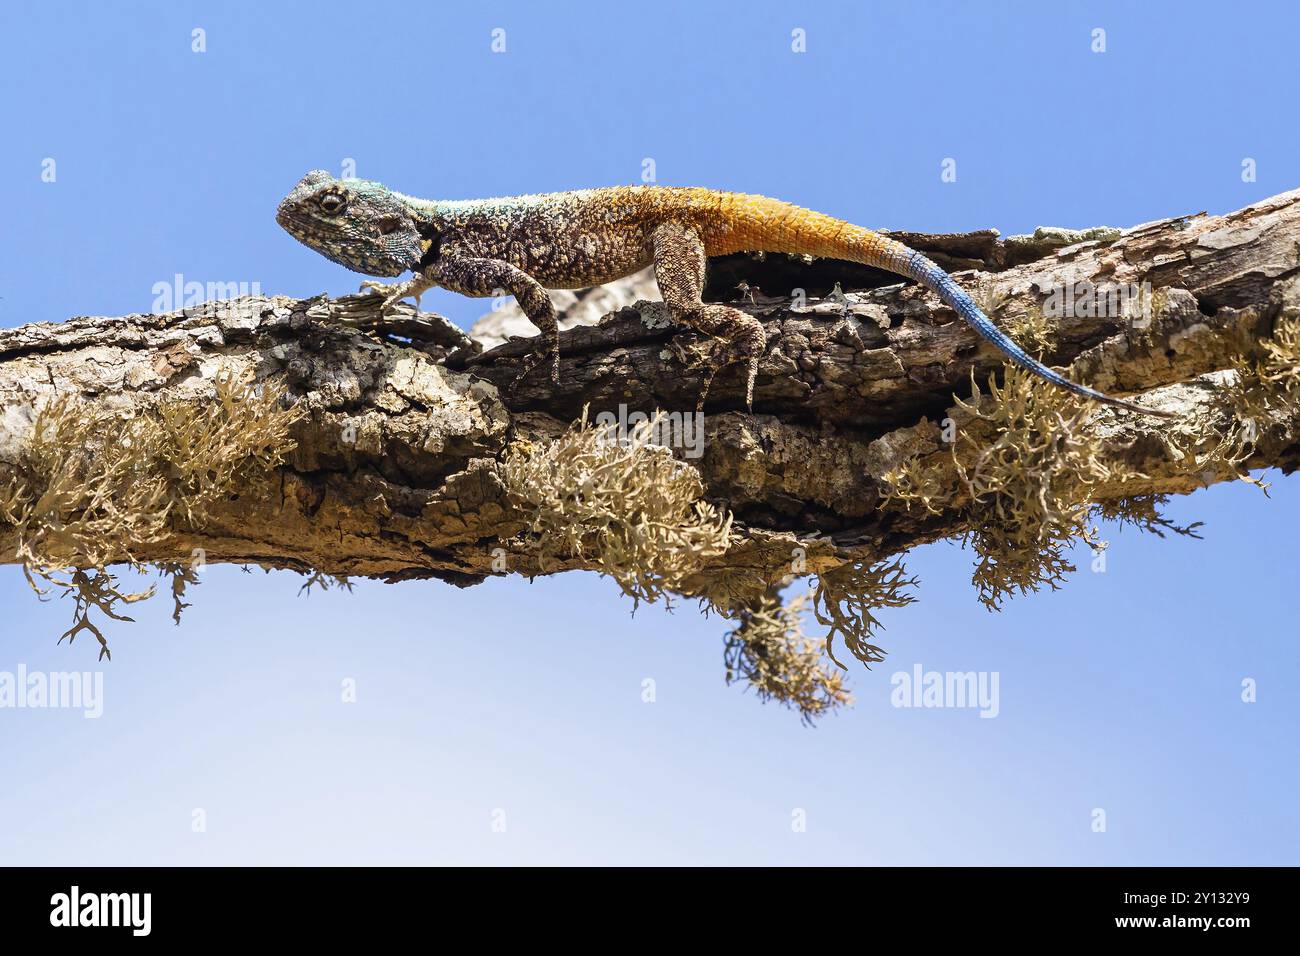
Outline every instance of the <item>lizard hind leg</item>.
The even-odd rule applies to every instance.
[[[652,241],[656,277],[661,293],[675,320],[695,330],[721,339],[704,360],[705,375],[696,409],[701,411],[716,372],[732,362],[745,361],[747,368],[746,405],[752,410],[754,385],[758,366],[766,345],[766,335],[762,325],[757,319],[734,307],[702,301],[706,260],[703,243],[693,228],[677,223],[665,223],[654,230]]]

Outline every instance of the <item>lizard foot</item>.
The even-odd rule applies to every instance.
[[[394,307],[404,298],[413,297],[415,301],[415,306],[418,312],[422,293],[432,287],[423,277],[417,276],[411,279],[396,283],[385,283],[372,280],[366,280],[361,283],[361,289],[370,289],[384,297],[380,305],[380,314],[385,315],[393,311]]]
[[[701,412],[714,378],[719,371],[734,363],[743,363],[746,367],[746,407],[751,413],[753,409],[753,395],[759,363],[764,353],[766,338],[763,326],[750,317],[744,316],[743,320],[734,322],[735,330],[726,338],[714,338],[706,344],[684,346],[674,343],[673,350],[689,372],[704,370],[704,379],[696,409]]]
[[[698,363],[703,367],[704,377],[697,400],[696,413],[703,414],[705,402],[716,374],[728,365],[731,361],[716,361],[707,363]],[[758,361],[756,357],[749,357],[746,361],[747,367],[746,390],[746,410],[752,414],[753,410],[753,394],[758,366]],[[729,360],[735,361],[735,355],[727,348],[723,353]]]
[[[560,382],[560,359],[558,347],[558,342],[544,344],[524,356],[521,369],[511,384],[511,391],[515,390],[543,359],[549,356],[551,365],[550,378],[552,385],[558,386]]]
[[[713,339],[707,345],[675,346],[674,350],[684,365],[687,373],[701,373],[703,377],[697,401],[696,412],[703,412],[704,405],[716,375],[727,366],[739,361],[745,361],[748,366],[746,400],[748,408],[752,411],[752,397],[758,362],[756,356],[740,353],[731,342],[721,339]]]
[[[696,413],[702,413],[713,381],[718,371],[726,365],[727,349],[725,342],[714,340],[711,344],[683,346],[675,342],[672,347],[678,358],[683,364],[687,374],[702,373],[703,378],[697,398]]]

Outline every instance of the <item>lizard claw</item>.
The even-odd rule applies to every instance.
[[[759,363],[759,355],[751,355],[738,358],[732,345],[722,340],[715,340],[702,347],[690,347],[674,346],[678,359],[682,361],[688,373],[702,373],[703,378],[697,401],[696,411],[702,413],[709,392],[717,373],[736,361],[744,361],[746,368],[746,408],[751,414],[753,410],[753,395]]]
[[[702,373],[703,378],[698,396],[696,410],[698,414],[703,412],[706,399],[716,375],[726,363],[725,358],[725,344],[715,340],[705,344],[693,346],[684,346],[674,343],[674,348],[687,373],[692,374],[697,372]]]
[[[753,396],[757,372],[758,372],[759,361],[758,356],[751,356],[747,363],[746,407],[748,412],[753,415]]]
[[[518,389],[519,387],[536,366],[541,357],[539,353],[535,351],[527,354],[523,357],[520,370],[511,383],[510,389],[512,392]]]
[[[549,347],[537,348],[524,356],[521,369],[511,384],[511,390],[515,390],[545,357],[550,357],[550,380],[553,386],[560,385],[560,357],[557,343],[552,343]]]
[[[705,369],[705,374],[697,399],[696,411],[697,415],[703,415],[707,396],[709,392],[714,378],[720,367],[716,365]]]
[[[361,283],[361,289],[370,289],[384,297],[380,305],[380,314],[385,315],[393,311],[394,307],[404,298],[413,297],[415,302],[415,309],[419,310],[422,294],[429,286],[418,277],[417,278],[398,283],[385,283],[372,280],[366,280]]]

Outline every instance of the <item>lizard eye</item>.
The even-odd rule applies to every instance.
[[[346,204],[344,198],[335,193],[327,193],[318,199],[318,204],[323,211],[328,214],[336,214],[342,210]]]

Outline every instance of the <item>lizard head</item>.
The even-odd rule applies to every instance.
[[[306,175],[278,206],[276,220],[282,227],[301,242],[335,262],[359,273],[377,276],[396,276],[409,269],[417,269],[422,253],[421,238],[410,210],[400,196],[378,183],[359,179],[338,179],[321,170],[314,170]]]

